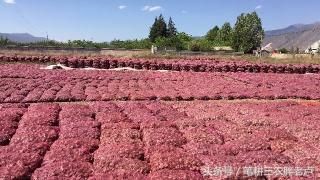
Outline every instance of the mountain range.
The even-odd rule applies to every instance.
[[[26,33],[0,33],[0,37],[4,38],[8,38],[10,41],[24,43],[37,42],[46,40],[46,38],[40,37],[36,37],[30,34]]]
[[[300,24],[292,25],[286,28],[282,29],[267,31],[265,33],[265,38],[263,42],[263,45],[268,45],[266,44],[272,43],[272,47],[275,49],[285,48],[289,50],[292,48],[298,48],[301,50],[305,50],[309,48],[312,44],[320,40],[320,22],[316,22],[318,23],[308,24]]]

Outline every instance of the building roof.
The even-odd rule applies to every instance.
[[[269,52],[272,52],[273,50],[272,43],[267,44],[265,47],[261,47],[263,48],[261,49]]]
[[[311,48],[314,49],[318,49],[320,44],[320,40],[311,45]]]

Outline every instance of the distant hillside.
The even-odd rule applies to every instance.
[[[191,37],[195,40],[200,40],[205,38],[205,36],[193,36]]]
[[[312,24],[301,24],[293,25],[283,29],[268,31],[266,31],[266,36],[263,43],[265,45],[271,43],[272,43],[272,47],[277,49],[281,48],[285,48],[289,49],[292,47],[297,48],[297,46],[300,50],[304,50],[308,48],[312,44],[315,42],[320,40],[320,23],[316,23]]]
[[[11,41],[16,42],[22,43],[37,42],[46,40],[46,38],[40,37],[36,37],[30,34],[26,33],[0,33],[0,37],[7,38]]]

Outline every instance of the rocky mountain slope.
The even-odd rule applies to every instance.
[[[272,47],[276,49],[283,48],[291,49],[292,47],[295,48],[299,48],[300,50],[304,50],[308,48],[308,47],[315,42],[320,40],[320,22],[312,24],[301,24],[293,25],[283,29],[268,31],[266,31],[265,38],[263,44],[266,45],[270,43],[272,43]]]

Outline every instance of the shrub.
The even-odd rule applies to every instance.
[[[285,54],[290,53],[288,52],[290,51],[285,48],[281,48],[280,50],[279,48],[279,52],[283,54]]]
[[[189,46],[189,50],[194,51],[200,51],[200,43],[197,41],[192,41]]]
[[[191,42],[190,41],[189,50],[194,51],[202,51],[206,52],[207,51],[211,51],[212,49],[212,43],[210,41],[206,40],[202,39],[204,40],[195,40]]]

